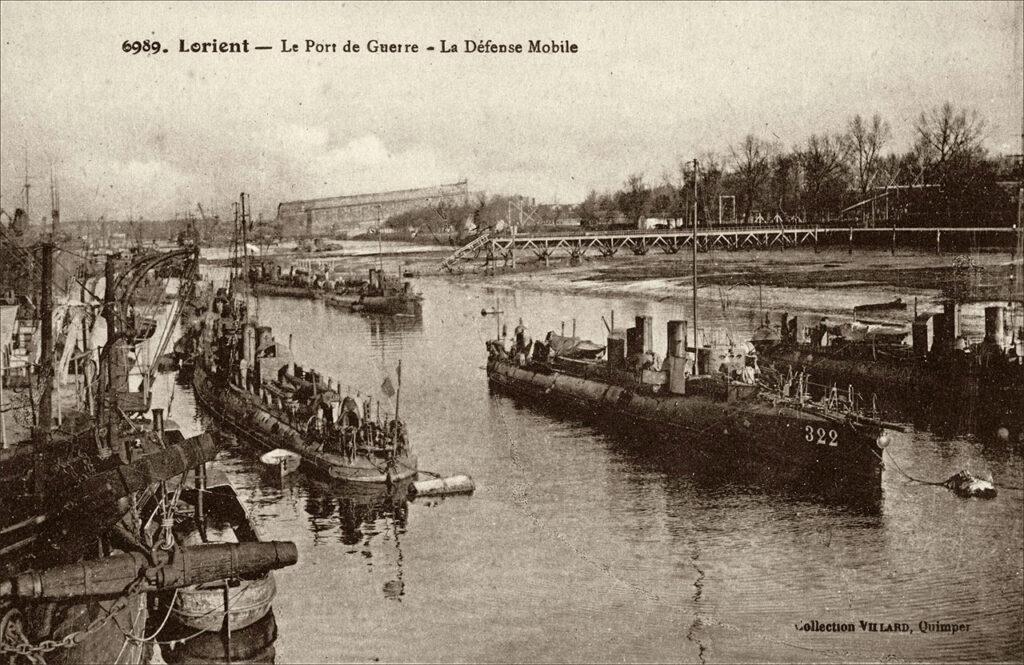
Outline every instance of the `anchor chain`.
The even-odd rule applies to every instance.
[[[0,638],[0,652],[24,657],[34,664],[44,665],[46,661],[42,655],[59,649],[69,649],[78,645],[85,637],[101,628],[116,617],[122,611],[126,609],[131,598],[139,592],[146,582],[145,574],[141,571],[139,576],[126,588],[122,596],[102,615],[93,620],[85,629],[71,632],[60,639],[47,639],[33,645],[24,633],[21,625],[20,614],[16,609],[3,618],[4,628]]]

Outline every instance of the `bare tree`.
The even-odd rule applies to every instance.
[[[704,211],[704,215],[709,221],[713,219],[717,220],[719,212],[719,197],[723,192],[724,163],[720,156],[715,151],[705,151],[699,155],[698,159],[700,174],[699,196],[701,209]]]
[[[596,190],[591,190],[586,197],[577,207],[577,215],[580,217],[581,225],[586,226],[595,226],[601,221],[601,212],[599,206],[599,196]]]
[[[917,136],[915,151],[925,168],[934,171],[940,180],[946,180],[955,172],[967,167],[983,155],[981,144],[985,122],[978,116],[977,111],[953,107],[952,103],[946,102],[941,106],[922,113],[915,124],[915,132]]]
[[[642,173],[630,174],[625,183],[625,189],[619,193],[617,203],[620,210],[632,223],[638,225],[641,218],[646,214],[650,197],[650,191],[644,182]]]
[[[891,128],[888,122],[884,121],[879,114],[875,113],[868,124],[859,113],[850,119],[844,139],[845,147],[857,188],[862,196],[866,196],[868,191],[874,184],[879,174],[881,163],[881,152],[885,145],[891,139]]]
[[[818,213],[841,202],[843,191],[845,187],[844,178],[847,172],[848,149],[847,142],[840,136],[825,134],[820,135],[812,134],[809,138],[805,148],[798,153],[803,173],[803,185],[802,200],[805,206]]]
[[[744,211],[743,216],[745,222],[749,220],[753,207],[762,197],[764,188],[771,174],[770,161],[778,147],[751,134],[748,134],[739,145],[730,147],[734,173],[741,196]]]

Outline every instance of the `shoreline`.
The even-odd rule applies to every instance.
[[[715,252],[698,254],[698,292],[701,299],[719,301],[724,308],[733,306],[771,310],[806,308],[809,299],[817,301],[815,308],[823,314],[840,314],[856,319],[852,306],[901,297],[912,306],[916,297],[920,311],[939,311],[944,289],[953,282],[957,272],[954,262],[963,260],[962,255],[937,256],[924,252],[904,252],[893,256],[887,251],[862,251],[849,255],[845,250],[815,253],[811,250],[790,249],[771,252]],[[578,265],[553,265],[547,268],[522,267],[514,271],[500,269],[492,276],[470,273],[440,276],[454,284],[472,282],[497,288],[518,288],[599,297],[640,298],[689,304],[693,295],[690,257],[666,256],[587,258]],[[1010,275],[1011,258],[1009,252],[990,252],[969,257],[986,283],[1002,280]],[[908,311],[871,313],[870,318],[901,321],[909,319]]]
[[[940,312],[944,293],[967,264],[983,283],[1005,283],[1012,271],[1011,252],[999,251],[936,255],[925,251],[856,250],[850,255],[846,249],[820,250],[792,248],[776,250],[714,251],[697,254],[699,299],[723,306],[768,311],[807,310],[809,304],[819,314],[908,323],[916,306],[919,312]],[[402,271],[408,278],[438,280],[453,286],[472,284],[485,288],[520,289],[603,298],[635,298],[688,305],[693,297],[690,254],[600,257],[585,257],[574,265],[564,256],[546,266],[539,259],[520,263],[515,270],[498,265],[486,271],[481,260],[463,264],[464,272],[448,273],[439,268],[446,253],[410,249],[406,252],[364,253],[327,257],[320,254],[295,254],[266,256],[286,265],[328,259],[337,272],[360,276],[382,263],[387,273]],[[898,296],[908,303],[907,310],[854,314],[854,305],[892,300]]]

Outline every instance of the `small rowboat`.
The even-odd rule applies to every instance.
[[[859,312],[874,311],[897,310],[906,310],[907,304],[900,298],[891,301],[880,303],[866,304],[854,306],[852,311]]]
[[[171,612],[177,622],[189,628],[215,632],[226,626],[231,631],[242,629],[258,621],[268,614],[277,590],[272,572],[263,573],[219,580],[180,588],[173,597]],[[190,488],[182,492],[179,515],[182,519],[175,524],[176,541],[183,545],[199,545],[204,543],[257,542],[263,540],[223,473],[211,472],[205,495],[206,506],[201,518],[196,490]]]
[[[299,468],[302,458],[300,454],[284,449],[278,448],[265,453],[260,458],[260,462],[269,470],[277,471],[281,479]]]

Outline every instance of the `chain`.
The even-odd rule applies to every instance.
[[[122,610],[126,609],[131,598],[140,592],[147,580],[142,573],[126,588],[123,595],[102,615],[93,620],[85,629],[72,632],[58,640],[46,639],[33,646],[25,635],[19,624],[12,623],[0,638],[0,651],[23,656],[33,663],[46,664],[41,655],[63,648],[68,649],[75,647],[88,635],[94,632],[116,617]],[[13,643],[12,638],[18,641]]]

